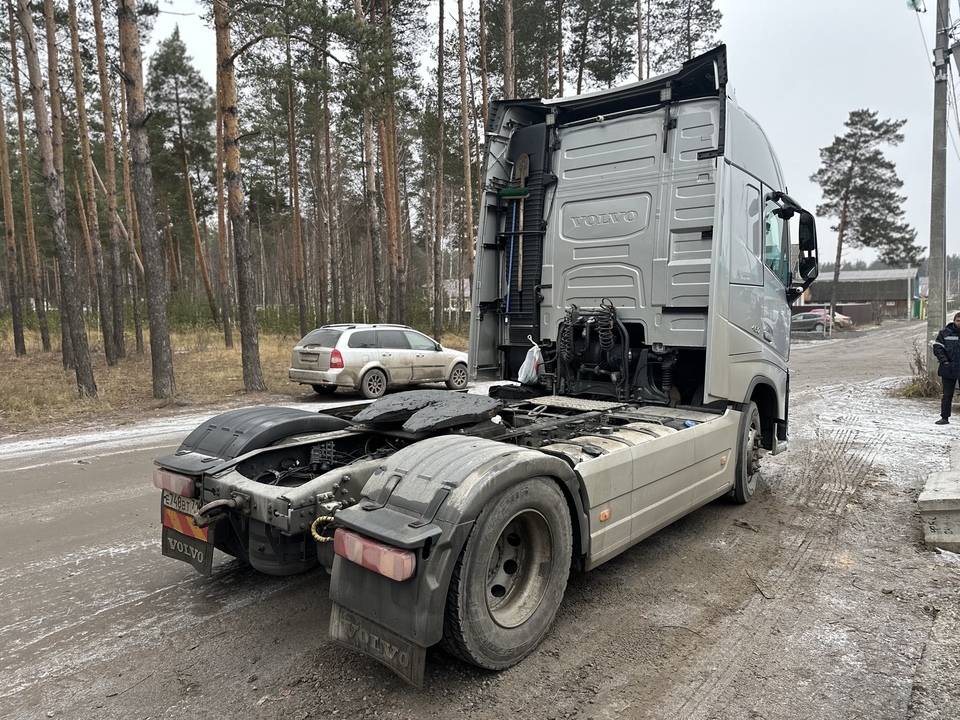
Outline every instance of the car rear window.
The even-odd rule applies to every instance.
[[[371,330],[365,330],[363,331],[355,331],[348,339],[348,347],[353,348],[377,348],[375,331]]]
[[[301,346],[317,346],[325,348],[334,348],[343,331],[326,328],[321,328],[312,331],[305,336],[300,343]]]

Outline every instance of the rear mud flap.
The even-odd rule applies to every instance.
[[[353,649],[385,665],[409,683],[419,688],[423,687],[423,681],[426,649],[407,640],[380,625],[345,608],[336,603],[332,603],[330,619],[330,634],[333,639],[345,646]]]

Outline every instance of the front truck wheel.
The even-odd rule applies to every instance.
[[[492,670],[500,670],[516,664],[536,648],[551,625],[563,596],[571,564],[572,532],[568,505],[559,487],[548,477],[536,477],[507,488],[488,503],[477,520],[454,569],[447,599],[442,647],[467,662]]]
[[[751,401],[745,405],[740,422],[738,438],[735,481],[732,491],[732,496],[735,502],[742,504],[747,503],[755,493],[759,476],[761,439],[762,434],[759,411],[755,403]]]

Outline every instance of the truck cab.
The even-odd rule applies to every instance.
[[[571,98],[494,102],[490,111],[470,333],[470,371],[472,378],[514,380],[531,344],[537,344],[545,357],[544,385],[559,394],[669,405],[722,406],[756,402],[763,422],[763,446],[775,452],[786,447],[790,305],[817,276],[815,219],[788,196],[779,162],[762,128],[727,92],[726,49],[721,46],[669,74],[617,88]]]

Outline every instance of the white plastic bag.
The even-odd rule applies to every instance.
[[[543,374],[543,355],[538,345],[534,344],[527,353],[524,361],[519,369],[518,378],[519,382],[524,385],[538,385]]]

